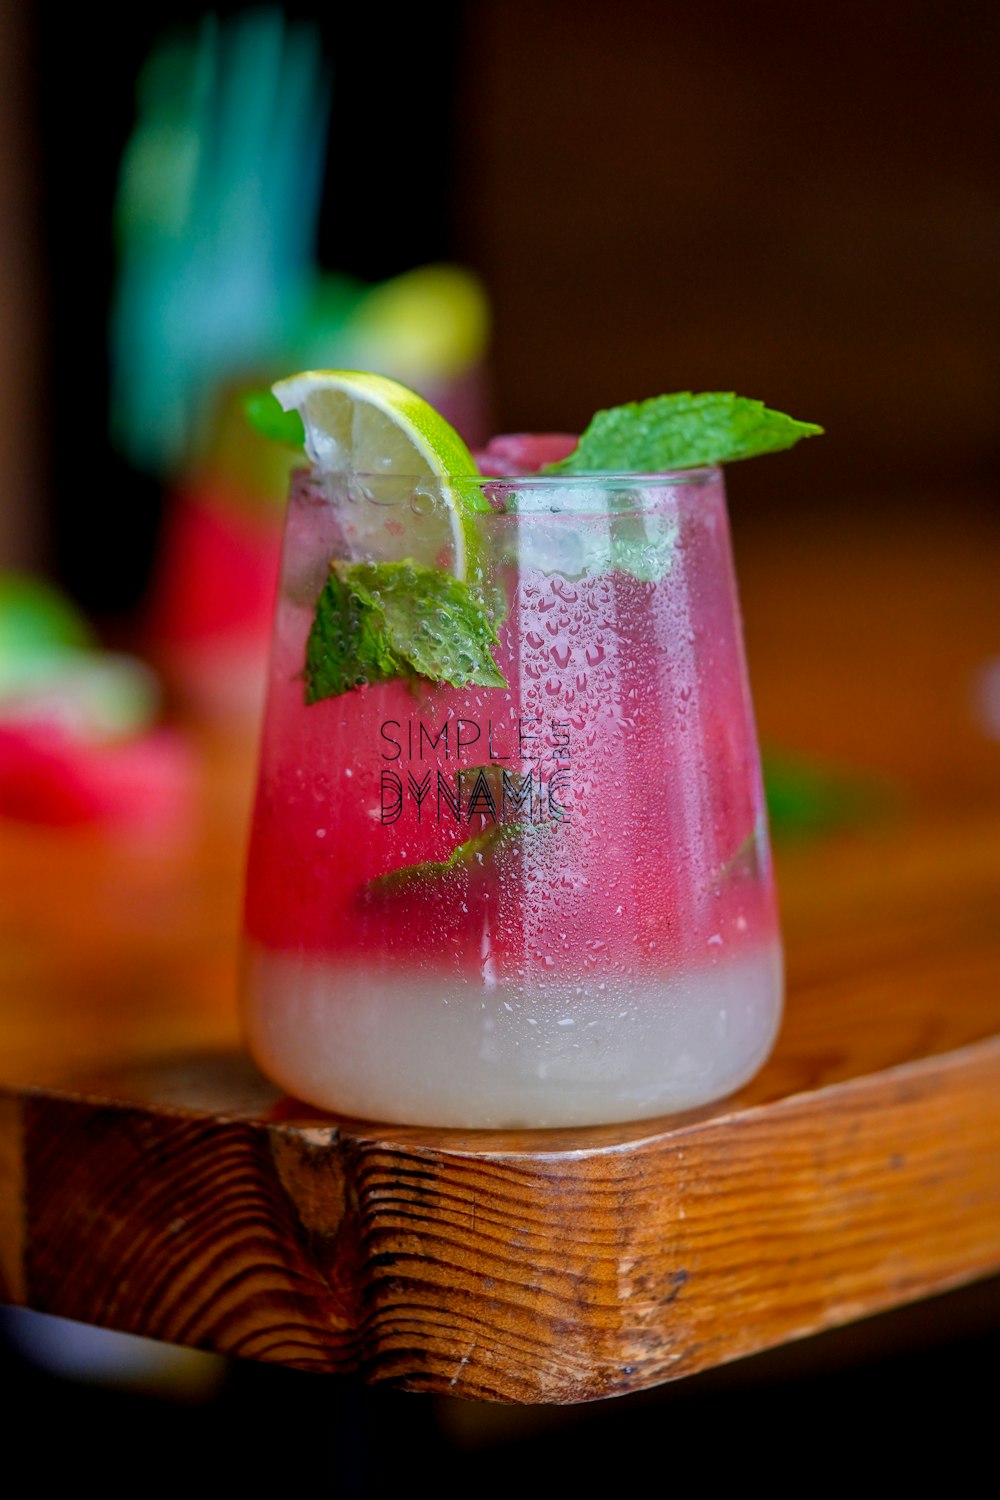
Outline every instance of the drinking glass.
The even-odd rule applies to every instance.
[[[762,1065],[778,1029],[782,999],[782,961],[758,753],[744,655],[721,469],[707,468],[657,475],[424,479],[297,472],[291,484],[247,880],[242,1007],[250,1047],[261,1068],[295,1097],[346,1115],[422,1126],[515,1128],[584,1125],[641,1119],[702,1104],[736,1089]],[[304,666],[315,610],[333,562],[398,562],[433,555],[436,569],[465,575],[496,631],[494,686],[433,681],[411,673],[307,703]],[[462,650],[449,615],[415,594],[407,605],[462,677]],[[485,507],[456,517],[455,500]]]

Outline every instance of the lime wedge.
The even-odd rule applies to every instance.
[[[271,389],[285,411],[297,410],[303,422],[307,455],[323,475],[342,474],[357,482],[348,486],[348,494],[359,501],[352,514],[352,545],[383,560],[411,559],[426,566],[443,568],[464,581],[469,571],[472,511],[490,509],[478,484],[461,483],[478,472],[469,450],[454,429],[420,396],[392,379],[375,374],[345,371],[307,371],[277,382]],[[364,505],[367,478],[373,504]]]

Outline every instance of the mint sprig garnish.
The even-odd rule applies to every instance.
[[[271,391],[264,389],[247,392],[242,399],[244,416],[250,427],[266,438],[289,448],[303,450],[305,445],[305,434],[302,419],[297,410],[285,411]]]
[[[656,397],[597,412],[583,434],[576,449],[564,459],[545,468],[546,474],[623,473],[655,473],[725,463],[791,447],[804,437],[822,434],[822,428],[769,409],[760,401],[725,392],[681,393]]]
[[[493,660],[490,649],[499,640],[482,590],[447,573],[409,560],[398,562],[333,562],[317,604],[306,647],[305,700],[310,705],[360,686],[401,678],[421,678],[461,688],[473,684],[486,687],[507,687],[507,681]]]

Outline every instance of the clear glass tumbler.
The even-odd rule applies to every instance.
[[[744,657],[721,470],[698,469],[666,475],[451,479],[447,486],[390,476],[294,476],[289,507],[247,881],[243,1011],[250,1048],[262,1069],[294,1096],[345,1115],[418,1125],[509,1128],[581,1125],[646,1118],[713,1100],[743,1084],[765,1060],[778,1029],[782,999],[782,962],[758,754]],[[307,703],[306,662],[317,604],[334,563],[395,563],[415,556],[466,579],[495,631],[494,684],[457,686],[416,675],[356,685]],[[439,646],[454,680],[469,668],[448,610],[418,593],[398,601],[405,625]],[[487,508],[457,521],[456,490]]]

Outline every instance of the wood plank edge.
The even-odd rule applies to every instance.
[[[1000,1129],[1000,1038],[991,1039],[816,1091],[686,1124],[621,1146],[548,1153],[450,1151],[327,1127],[205,1119],[179,1112],[94,1105],[48,1091],[31,1091],[39,1129],[31,1168],[23,1165],[28,1128],[17,1096],[0,1099],[3,1267],[15,1299],[43,1310],[182,1343],[314,1369],[359,1370],[369,1380],[474,1399],[520,1402],[591,1400],[658,1384],[947,1289],[1000,1269],[1000,1193],[996,1147]],[[101,1153],[65,1152],[66,1133],[76,1130],[112,1147],[120,1162],[114,1182],[101,1185]],[[929,1258],[901,1239],[897,1219],[921,1218],[942,1243]],[[197,1177],[206,1160],[231,1160],[232,1202]],[[147,1260],[139,1295],[121,1274],[142,1241]],[[759,1162],[774,1163],[775,1179],[762,1195],[753,1176]],[[837,1233],[854,1237],[843,1256],[829,1251]],[[230,1232],[249,1213],[256,1238]],[[87,1264],[79,1282],[66,1272],[73,1258]],[[33,1198],[27,1248],[21,1207]]]

